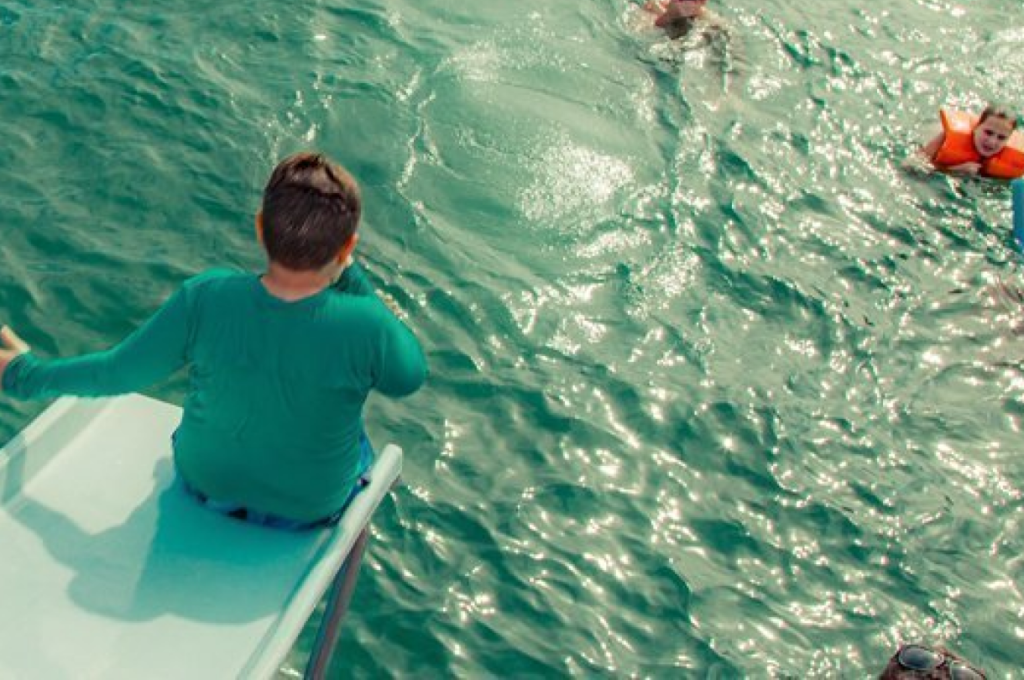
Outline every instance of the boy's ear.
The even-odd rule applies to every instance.
[[[263,224],[262,211],[257,211],[255,219],[255,228],[257,241],[262,245],[263,243]]]
[[[344,263],[351,255],[354,250],[359,238],[358,233],[353,233],[349,238],[342,246],[336,258],[337,263]]]

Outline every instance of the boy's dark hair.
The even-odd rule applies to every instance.
[[[1000,104],[989,104],[982,112],[979,119],[979,124],[990,117],[996,117],[1005,119],[1011,122],[1014,129],[1017,127],[1017,115],[1010,110],[1007,106]]]
[[[349,173],[319,153],[299,152],[281,161],[273,171],[264,190],[262,205],[263,243],[270,259],[292,270],[304,271],[320,269],[338,255],[342,247],[355,232],[361,215],[361,198],[358,185]]]

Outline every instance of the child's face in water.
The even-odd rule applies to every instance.
[[[974,144],[977,151],[984,157],[995,155],[1005,147],[1014,129],[1014,125],[1009,119],[999,116],[989,116],[975,128],[973,134]]]

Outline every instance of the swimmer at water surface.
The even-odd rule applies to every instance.
[[[943,109],[939,112],[943,129],[919,151],[939,170],[950,174],[969,175],[1000,179],[1014,179],[1024,175],[1024,137],[1017,130],[1017,116],[1006,107],[989,104],[978,117],[966,112]]]

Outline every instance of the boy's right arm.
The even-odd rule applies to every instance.
[[[966,175],[979,175],[983,166],[979,163],[973,162],[969,162],[946,168],[944,168],[944,171],[951,174]]]
[[[184,290],[180,288],[149,320],[116,346],[105,351],[64,359],[42,360],[30,352],[20,353],[9,361],[2,378],[2,391],[16,398],[39,399],[64,395],[95,396],[122,394],[143,388],[170,374],[185,364],[187,337],[187,304]]]

